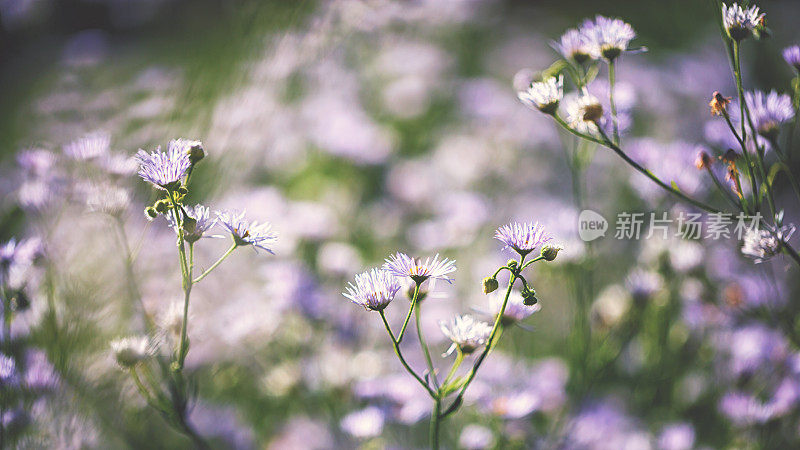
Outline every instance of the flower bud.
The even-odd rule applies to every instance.
[[[149,206],[145,208],[144,212],[145,216],[148,220],[152,220],[156,218],[159,214],[154,207],[150,206]]]
[[[188,151],[187,151],[190,161],[193,165],[197,163],[205,157],[205,152],[203,148],[201,143],[199,141],[195,143],[197,144],[192,145]]]
[[[543,247],[541,251],[541,256],[547,261],[551,261],[555,260],[559,251],[564,248],[560,245],[556,244],[548,244]]]
[[[526,287],[522,289],[521,293],[523,300],[523,304],[529,306],[534,305],[538,303],[538,299],[536,297],[535,289]]]
[[[496,278],[492,277],[487,277],[483,279],[483,294],[489,294],[499,288],[499,284]]]
[[[506,264],[508,268],[514,269],[517,267],[518,263],[517,261],[513,259],[509,259]]]
[[[178,194],[182,196],[186,195],[188,193],[188,189],[185,186],[181,185],[177,190]]]
[[[162,214],[166,213],[169,211],[170,207],[170,203],[169,201],[165,199],[161,199],[156,202],[153,206],[156,212]]]

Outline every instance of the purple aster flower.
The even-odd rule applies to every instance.
[[[466,315],[456,316],[448,322],[442,321],[439,323],[442,331],[453,343],[445,354],[450,354],[455,348],[459,348],[462,353],[466,354],[470,354],[487,341],[492,331],[492,326],[485,322],[475,319],[472,315],[464,314]]]
[[[800,46],[794,45],[784,49],[782,53],[785,61],[799,73],[800,73]]]
[[[108,153],[110,146],[110,135],[100,132],[87,135],[76,140],[68,144],[63,147],[63,152],[69,157],[76,160],[85,160],[97,158]]]
[[[545,231],[544,226],[537,222],[523,223],[516,222],[502,226],[496,230],[495,238],[506,244],[504,248],[512,248],[522,256],[526,255],[535,249],[549,242],[553,239],[551,235]]]
[[[780,125],[789,120],[794,116],[794,110],[790,96],[772,91],[767,94],[759,91],[745,93],[746,103],[750,111],[755,126],[758,133],[766,137],[776,137]]]
[[[619,19],[613,19],[598,15],[594,21],[586,20],[582,26],[580,32],[584,37],[591,55],[595,58],[604,58],[611,61],[618,57],[622,52],[627,50],[628,45],[631,40],[635,38],[636,34],[631,26],[625,22]]]
[[[734,3],[729,6],[722,4],[722,18],[724,27],[731,39],[740,41],[752,35],[757,27],[762,24],[765,14],[760,13],[758,6],[753,6],[743,9],[738,3]]]
[[[210,208],[197,203],[194,208],[188,207],[184,209],[185,213],[189,220],[184,219],[184,239],[189,242],[195,242],[204,236],[204,233],[212,228],[217,222],[217,218],[210,218]],[[178,230],[172,214],[166,214],[165,216],[170,226],[177,232]],[[205,236],[208,237],[219,237],[217,236]]]
[[[273,254],[275,253],[264,245],[273,242],[277,239],[276,235],[270,231],[271,227],[269,223],[258,224],[256,221],[250,222],[245,219],[245,212],[229,211],[216,212],[218,220],[231,234],[236,244],[240,246],[252,245]]]
[[[169,143],[167,152],[162,152],[159,146],[154,152],[148,153],[141,149],[137,154],[136,158],[140,165],[138,173],[141,178],[151,183],[158,188],[163,189],[173,189],[178,187],[182,178],[187,174],[192,165],[191,161],[185,147],[181,142],[183,140],[174,140]]]
[[[355,284],[349,283],[345,293],[342,294],[354,303],[363,306],[366,310],[381,311],[387,307],[390,302],[394,299],[401,286],[397,278],[387,271],[374,268],[369,271],[355,276]]]
[[[578,29],[569,29],[561,36],[559,42],[553,42],[552,45],[564,58],[572,60],[581,65],[591,57],[591,51],[586,38]]]
[[[415,283],[420,284],[428,279],[440,279],[451,283],[452,279],[446,276],[456,270],[455,261],[445,258],[440,261],[438,253],[432,258],[427,258],[423,263],[421,259],[413,258],[403,253],[399,252],[386,259],[382,269],[397,277],[410,277]]]

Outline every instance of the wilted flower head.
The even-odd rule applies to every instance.
[[[593,57],[598,58],[604,58],[608,60],[613,60],[619,56],[623,51],[627,50],[629,42],[635,38],[636,34],[631,26],[627,23],[619,19],[613,19],[598,15],[594,21],[586,20],[581,28],[581,33],[585,38],[589,50]]]
[[[169,143],[167,153],[162,152],[159,146],[154,152],[148,153],[141,149],[137,154],[136,158],[140,165],[138,173],[141,178],[151,183],[158,188],[163,189],[174,189],[178,187],[181,179],[185,176],[192,165],[183,145],[178,141],[173,140]]]
[[[134,367],[151,356],[155,353],[155,349],[148,338],[144,336],[133,336],[115,340],[110,343],[112,353],[118,365],[123,369],[128,369]]]
[[[753,259],[756,264],[761,263],[768,260],[779,253],[783,242],[789,239],[795,231],[795,227],[793,226],[785,226],[775,231],[754,229],[748,230],[743,239],[744,243],[741,249],[742,254]]]
[[[767,137],[773,137],[777,135],[780,125],[789,120],[794,116],[794,110],[790,96],[772,91],[767,94],[759,91],[745,92],[745,99],[758,133]]]
[[[440,279],[451,283],[452,279],[446,276],[456,270],[455,261],[445,258],[440,261],[438,253],[432,258],[426,258],[424,262],[421,259],[413,258],[403,253],[399,252],[386,259],[382,269],[397,277],[410,277],[415,283],[420,284],[428,279]]]
[[[582,94],[575,96],[570,96],[566,101],[566,107],[567,121],[571,127],[580,132],[585,133],[593,133],[598,131],[599,122],[603,119],[603,108],[599,100],[591,94]]]
[[[785,61],[799,73],[800,73],[800,46],[794,45],[784,49],[782,53]]]
[[[711,111],[711,115],[723,115],[726,111],[728,104],[730,104],[731,98],[723,96],[719,91],[715,91],[709,104]]]
[[[210,218],[210,208],[197,203],[194,208],[188,207],[184,209],[187,217],[184,217],[184,239],[188,242],[195,242],[204,236],[204,233],[213,227],[217,223],[217,218]],[[177,225],[172,214],[166,214],[165,216],[170,226],[178,233]]]
[[[274,242],[278,237],[270,231],[271,227],[269,223],[258,224],[258,222],[250,222],[245,219],[245,212],[229,211],[217,212],[218,221],[231,233],[236,244],[241,246],[252,245],[274,254],[274,252],[265,246],[269,243]]]
[[[554,42],[553,45],[555,48],[564,58],[573,60],[580,65],[591,57],[591,52],[585,36],[578,29],[569,29],[561,36],[559,42]]]
[[[551,114],[555,113],[563,96],[563,74],[558,77],[551,77],[540,82],[533,82],[527,90],[518,92],[518,98],[527,106],[547,114]]]
[[[110,136],[105,133],[93,133],[80,138],[64,146],[63,151],[70,158],[78,160],[86,160],[96,158],[107,153],[110,147]]]
[[[518,292],[512,291],[510,295],[504,312],[501,320],[504,325],[509,325],[523,320],[542,309],[539,303],[529,306],[525,304],[522,295]],[[489,298],[490,311],[495,317],[499,314],[505,299],[505,292],[499,291],[495,291]]]
[[[738,3],[734,3],[729,6],[722,4],[722,18],[724,27],[731,39],[740,41],[752,35],[758,26],[762,24],[764,19],[765,14],[760,13],[758,6],[753,6],[743,9]]]
[[[442,332],[454,343],[447,352],[448,355],[457,347],[465,354],[469,354],[473,352],[482,345],[485,344],[491,333],[492,327],[487,323],[477,320],[472,315],[464,314],[466,315],[456,316],[450,322],[440,321],[440,327]]]
[[[369,310],[378,311],[384,310],[394,298],[401,287],[399,280],[392,274],[384,270],[374,268],[369,271],[355,276],[355,284],[349,283],[345,293],[342,293],[345,297]]]
[[[500,227],[496,231],[495,238],[506,244],[504,248],[511,248],[523,256],[552,240],[552,236],[546,232],[544,226],[536,222],[523,223],[515,222]]]

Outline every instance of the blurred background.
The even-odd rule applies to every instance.
[[[449,346],[437,323],[461,312],[489,315],[479,282],[510,257],[493,238],[494,229],[512,220],[543,222],[565,247],[555,262],[540,266],[530,278],[543,307],[524,324],[509,331],[483,368],[461,411],[443,424],[446,448],[792,448],[800,437],[800,362],[796,335],[797,270],[781,257],[757,266],[740,256],[737,242],[672,239],[615,240],[612,233],[588,246],[577,237],[577,218],[583,207],[597,211],[613,223],[617,213],[685,210],[605,149],[597,149],[588,170],[583,201],[576,204],[565,148],[571,141],[546,117],[519,104],[513,79],[520,69],[543,70],[559,57],[550,45],[566,30],[599,13],[626,20],[648,53],[624,55],[618,67],[618,101],[630,117],[624,145],[634,157],[687,192],[724,207],[694,163],[698,148],[724,149],[723,129],[707,112],[711,92],[736,93],[719,29],[716,2],[692,0],[658,1],[344,0],[339,1],[173,0],[0,0],[0,240],[39,236],[44,242],[48,261],[23,280],[31,304],[15,318],[13,331],[40,362],[51,390],[30,398],[11,424],[18,448],[190,448],[190,443],[152,414],[108,353],[108,341],[138,330],[131,304],[139,296],[152,315],[165,318],[181,295],[173,233],[161,219],[148,223],[141,212],[155,195],[136,175],[130,156],[180,137],[202,140],[208,155],[192,177],[191,200],[218,208],[246,209],[250,218],[270,221],[279,237],[274,256],[240,250],[195,289],[191,308],[189,365],[200,387],[190,421],[218,448],[425,448],[430,401],[396,361],[379,319],[341,297],[346,281],[398,250],[421,256],[439,253],[458,262],[454,285],[432,285],[423,325],[437,355]],[[760,1],[774,38],[744,46],[745,82],[751,88],[789,92],[793,73],[780,56],[782,47],[799,42],[797,1]],[[197,246],[198,264],[208,266],[226,249],[226,243],[208,239]],[[65,157],[88,138],[103,156],[91,165]],[[401,321],[403,298],[387,312],[393,323]],[[424,360],[408,345],[411,363],[421,367]],[[122,254],[128,245],[137,257],[130,265]],[[798,209],[788,208],[787,218],[796,222]],[[593,87],[605,90],[603,72]]]

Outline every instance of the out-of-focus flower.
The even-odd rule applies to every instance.
[[[51,152],[47,150],[34,148],[22,151],[18,153],[16,158],[17,164],[29,174],[37,176],[47,176],[56,163],[56,156]]]
[[[446,353],[449,354],[457,347],[465,354],[470,354],[485,343],[491,333],[492,328],[488,323],[477,320],[471,315],[466,314],[454,317],[450,322],[440,321],[440,327],[442,331],[453,343]]]
[[[182,178],[186,175],[192,165],[190,158],[180,140],[174,140],[169,143],[167,152],[162,152],[160,147],[149,154],[143,150],[138,151],[136,158],[140,165],[138,173],[142,179],[152,184],[159,189],[174,189],[178,187]]]
[[[660,290],[663,285],[663,279],[657,272],[635,269],[627,278],[625,284],[634,300],[640,300],[648,298]]]
[[[549,242],[553,239],[551,235],[545,231],[545,227],[537,222],[532,222],[524,223],[515,222],[502,226],[496,230],[495,237],[506,245],[502,249],[511,248],[522,256],[526,255],[535,249]]]
[[[354,303],[361,305],[368,310],[381,311],[387,307],[390,302],[394,299],[401,286],[396,276],[384,270],[374,268],[355,277],[355,284],[350,283],[343,295]]]
[[[597,323],[606,327],[612,327],[619,323],[630,308],[631,301],[631,297],[625,289],[618,285],[613,285],[605,288],[594,302],[591,308],[592,317]]]
[[[523,320],[541,309],[540,303],[531,306],[525,305],[522,295],[518,292],[512,291],[510,295],[504,312],[501,321],[504,325],[509,325]],[[505,292],[497,291],[490,295],[489,302],[490,310],[495,317],[499,314],[505,299]]]
[[[582,26],[580,31],[585,38],[591,55],[595,58],[603,58],[612,61],[627,50],[629,42],[637,36],[630,24],[618,19],[613,19],[598,15],[594,21],[586,20]]]
[[[579,64],[581,64],[588,60],[591,56],[591,50],[586,38],[578,29],[569,29],[561,36],[559,41],[552,44],[558,52],[566,59],[570,59]]]
[[[184,209],[187,217],[184,218],[184,237],[187,242],[195,242],[204,236],[207,231],[214,227],[218,218],[210,218],[210,208],[198,204],[193,207],[188,207]],[[172,214],[164,214],[169,224],[177,233],[178,231],[178,224],[176,224]]]
[[[794,115],[794,110],[790,96],[772,91],[767,94],[759,91],[745,93],[746,103],[750,111],[757,132],[762,135],[769,138],[777,135],[780,125],[790,120]]]
[[[495,439],[491,430],[483,426],[475,424],[471,424],[464,427],[459,438],[459,445],[463,448],[469,450],[480,450],[494,447]]]
[[[748,230],[743,239],[743,245],[741,249],[742,254],[753,259],[756,264],[758,264],[768,260],[780,252],[782,243],[790,238],[795,231],[795,227],[793,226],[785,226],[775,231],[754,229]]]
[[[344,417],[340,424],[343,430],[353,437],[360,439],[375,437],[381,434],[384,426],[385,416],[383,412],[377,407],[371,406],[362,410],[351,413]]]
[[[14,360],[10,357],[4,354],[0,354],[0,381],[4,384],[9,383],[16,377],[17,373],[16,365]]]
[[[271,225],[268,223],[259,224],[255,221],[251,222],[245,219],[245,212],[229,211],[217,212],[218,220],[231,234],[237,245],[242,246],[252,245],[273,254],[275,253],[265,246],[275,241],[278,237],[271,231]]]
[[[593,133],[597,132],[603,118],[603,108],[600,102],[595,96],[588,94],[582,94],[580,95],[568,96],[565,102],[565,106],[568,124],[577,131],[584,133]]]
[[[93,133],[78,139],[64,146],[62,151],[69,157],[76,160],[85,160],[97,158],[106,154],[110,147],[110,136],[105,133]]]
[[[144,336],[133,336],[115,340],[110,343],[111,350],[117,364],[123,369],[128,369],[133,368],[151,356],[155,353],[155,349],[150,340]]]
[[[796,45],[787,47],[783,50],[782,54],[785,61],[796,71],[800,74],[800,46]]]
[[[445,258],[440,261],[438,253],[432,258],[426,258],[423,263],[422,259],[413,258],[402,252],[399,252],[386,259],[382,269],[399,278],[409,277],[418,284],[430,279],[436,280],[437,279],[446,281],[451,283],[452,279],[446,276],[456,270],[455,261]]]
[[[527,90],[518,92],[518,97],[522,103],[531,108],[536,109],[546,114],[553,114],[557,111],[559,103],[563,97],[563,74],[557,77],[551,77],[540,82],[533,82]]]
[[[673,423],[665,426],[662,430],[658,438],[658,446],[659,450],[690,450],[694,448],[695,436],[694,428],[689,423]]]
[[[82,194],[90,211],[105,213],[114,216],[118,216],[127,210],[131,202],[128,190],[112,184],[102,183],[104,184],[93,184],[82,186]]]
[[[752,35],[758,26],[762,25],[764,20],[765,14],[761,13],[757,6],[752,6],[743,9],[738,3],[734,3],[729,6],[725,4],[722,5],[722,15],[723,25],[730,38],[736,41],[740,41]]]

